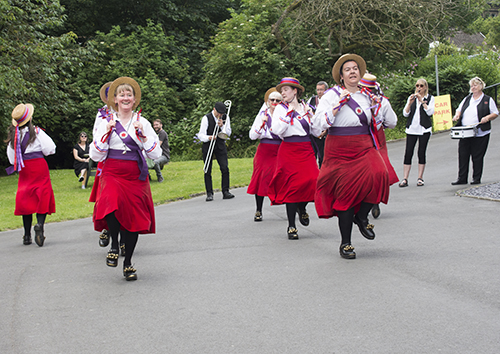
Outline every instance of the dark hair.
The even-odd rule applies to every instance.
[[[153,122],[157,122],[161,124],[162,124],[162,123],[161,119],[156,119],[152,122],[155,123]]]
[[[340,77],[340,81],[343,82],[342,71],[343,73],[343,67],[345,63],[353,61],[354,62],[359,66],[359,65],[354,59],[350,59],[348,60],[347,60],[343,63],[342,64],[340,67],[340,73],[339,71]]]
[[[36,132],[33,124],[31,119],[27,124],[22,127],[18,128],[21,130],[26,129],[27,127],[28,131],[29,137],[27,145],[31,144],[35,141],[36,137]],[[10,124],[9,128],[7,138],[4,142],[11,145],[12,148],[15,149],[14,142],[16,127]]]

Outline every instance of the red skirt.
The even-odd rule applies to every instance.
[[[399,179],[390,161],[388,156],[388,152],[386,143],[386,139],[385,135],[384,128],[382,128],[378,130],[378,139],[380,146],[379,152],[381,155],[383,159],[389,174],[389,184],[392,185],[398,182],[400,180]]]
[[[319,171],[318,167],[310,141],[294,143],[288,142],[282,142],[278,152],[276,169],[270,184],[268,194],[272,205],[289,203],[310,202],[314,201],[316,181]]]
[[[98,162],[93,185],[91,193],[89,198],[89,202],[96,202],[100,194],[100,176],[102,169],[104,165],[104,162],[100,161],[102,162]],[[90,171],[87,172],[90,173]]]
[[[35,213],[42,214],[51,214],[55,212],[55,199],[51,183],[49,170],[45,158],[35,158],[37,159],[24,160],[25,167],[19,172],[18,187],[16,195],[16,203],[14,215],[30,215]]]
[[[94,211],[93,218],[95,231],[100,231],[104,229],[109,229],[105,217],[115,211],[115,215],[120,224],[122,229],[141,234],[155,233],[155,218],[154,207],[148,178],[144,181],[139,180],[140,172],[137,161],[120,160],[108,158],[104,165],[100,180],[100,193],[94,206]]]
[[[325,144],[325,154],[322,166],[317,182],[315,198],[315,207],[320,218],[328,218],[337,215],[336,210],[344,211],[354,207],[357,211],[361,202],[377,204],[381,202],[387,203],[389,195],[389,178],[386,166],[379,152],[375,149],[371,136],[367,135],[341,136],[334,136],[328,135]]]
[[[260,196],[268,196],[268,189],[276,168],[277,157],[280,144],[270,144],[261,142],[258,146],[253,162],[253,172],[250,183],[247,190],[247,194],[254,194]]]

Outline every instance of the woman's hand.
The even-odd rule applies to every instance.
[[[141,122],[139,121],[135,121],[134,120],[133,125],[135,129],[135,130],[139,130],[140,128],[142,131],[143,126]]]
[[[488,116],[486,116],[482,118],[480,122],[480,124],[484,124],[490,121],[489,120],[487,117]]]
[[[110,120],[107,124],[107,131],[109,131],[116,126],[116,121],[114,120]]]

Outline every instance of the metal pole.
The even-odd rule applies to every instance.
[[[436,80],[436,84],[437,96],[439,96],[439,79],[438,68],[438,64],[437,53],[435,56],[435,64]]]

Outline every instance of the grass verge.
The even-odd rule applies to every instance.
[[[186,199],[205,193],[203,174],[203,161],[185,161],[181,162],[172,162],[165,166],[162,172],[165,180],[162,184],[157,182],[154,170],[150,170],[152,179],[151,188],[154,204],[158,205],[182,199]],[[94,178],[90,178],[87,189],[83,190],[75,175],[73,170],[51,170],[50,174],[56,202],[56,213],[47,216],[47,222],[57,222],[84,218],[92,216],[94,203],[88,202]],[[23,219],[19,216],[14,216],[15,198],[17,188],[18,174],[0,177],[0,218],[0,231],[21,228]],[[229,159],[231,188],[247,186],[250,180],[253,168],[253,158]],[[221,176],[218,164],[214,162],[212,172],[214,190],[221,187]]]

